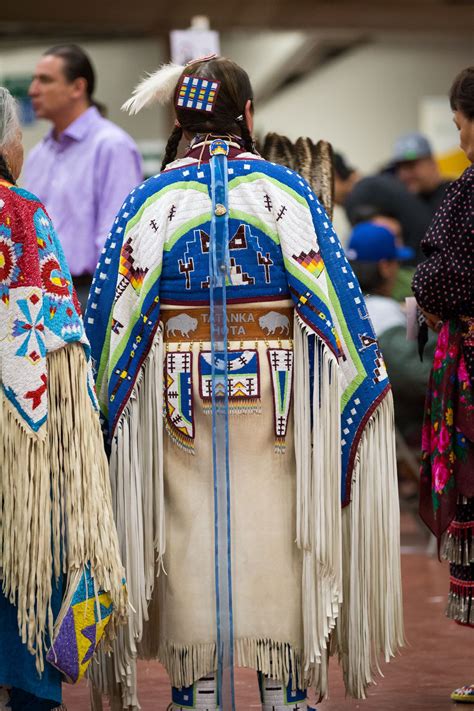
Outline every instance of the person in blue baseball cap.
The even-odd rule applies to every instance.
[[[396,235],[387,227],[370,221],[359,223],[354,227],[349,239],[347,256],[351,260],[362,262],[378,262],[381,260],[394,260],[403,261],[412,259],[414,255],[414,250],[410,247],[398,245]]]
[[[427,138],[422,133],[413,132],[401,136],[396,140],[391,160],[392,165],[396,176],[405,186],[411,192],[417,195],[424,201],[431,210],[433,215],[439,205],[450,182],[443,179],[433,153],[431,145]]]
[[[347,257],[352,262],[363,291],[369,293],[373,293],[381,289],[385,297],[392,297],[400,275],[400,263],[412,260],[415,253],[411,247],[405,246],[393,230],[373,219],[374,220],[359,222],[353,229],[349,237],[347,248]]]
[[[385,226],[371,221],[357,223],[350,234],[346,250],[346,255],[358,279],[365,298],[368,314],[371,320],[383,354],[394,395],[396,425],[408,444],[417,446],[421,432],[425,394],[430,370],[430,355],[421,362],[418,355],[417,343],[406,339],[406,316],[403,306],[393,298],[392,294],[400,268],[400,264],[413,258],[413,251],[410,247],[404,246],[392,230]],[[427,346],[429,353],[434,352],[435,338],[431,338]]]

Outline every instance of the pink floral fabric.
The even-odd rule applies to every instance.
[[[464,358],[462,329],[458,321],[453,319],[444,324],[438,338],[428,390],[422,436],[422,451],[420,513],[423,519],[435,535],[439,536],[443,533],[454,518],[458,494],[472,496],[474,487],[472,474],[474,463],[474,402],[470,379]]]

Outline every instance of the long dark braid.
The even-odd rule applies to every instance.
[[[3,155],[0,152],[0,178],[6,181],[15,185],[16,183],[11,173],[7,163]]]
[[[254,141],[252,136],[250,132],[245,118],[241,119],[239,116],[239,120],[235,120],[240,129],[241,136],[243,140],[244,146],[247,152],[254,153],[256,149]]]
[[[166,146],[165,153],[161,167],[162,172],[169,163],[175,160],[177,153],[179,144],[181,140],[183,133],[181,126],[175,126],[169,138]]]

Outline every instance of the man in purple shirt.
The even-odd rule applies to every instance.
[[[61,45],[49,49],[38,62],[29,92],[37,118],[49,119],[53,125],[52,129],[30,153],[25,164],[23,184],[45,204],[62,244],[80,300],[84,307],[99,255],[116,214],[130,190],[142,180],[141,159],[136,145],[127,133],[101,115],[92,97],[95,83],[94,71],[90,60],[78,45]]]

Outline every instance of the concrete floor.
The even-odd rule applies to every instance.
[[[452,704],[449,699],[450,692],[455,687],[474,682],[474,630],[460,627],[443,616],[448,584],[447,566],[426,555],[426,539],[412,516],[405,514],[402,518],[402,560],[407,646],[399,657],[383,667],[384,678],[380,677],[364,702],[346,699],[337,663],[333,662],[331,673],[330,698],[318,705],[318,711],[440,711],[462,709],[465,705]],[[165,711],[170,700],[166,671],[157,663],[139,663],[140,694],[143,711]],[[239,668],[236,673],[237,711],[259,708],[255,672]],[[88,691],[84,682],[75,687],[65,687],[64,697],[69,711],[85,711],[89,710]]]

